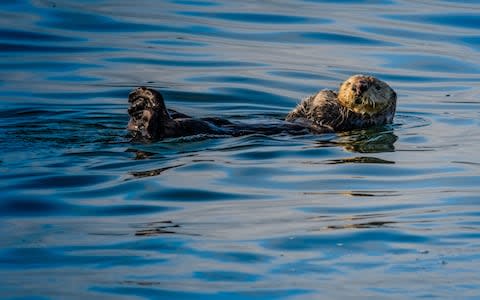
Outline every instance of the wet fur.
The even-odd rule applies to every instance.
[[[128,125],[128,129],[134,138],[156,139],[203,134],[223,135],[236,136],[256,133],[269,135],[285,132],[291,134],[319,133],[345,131],[391,123],[395,114],[396,104],[396,94],[387,84],[371,76],[355,75],[346,80],[341,86],[338,93],[330,90],[323,90],[305,99],[293,110],[286,116],[285,121],[273,124],[246,124],[236,123],[220,118],[194,118],[166,108],[162,95],[155,90],[143,87],[138,88],[131,92],[129,96],[130,107],[128,111],[131,118]]]

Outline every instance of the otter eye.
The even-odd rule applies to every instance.
[[[362,100],[360,98],[356,98],[358,99],[355,99],[355,104],[359,105],[362,104]]]

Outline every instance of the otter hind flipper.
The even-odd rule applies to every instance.
[[[128,98],[129,106],[128,111],[130,118],[127,128],[131,133],[134,138],[138,137],[150,139],[160,138],[164,136],[164,125],[172,119],[166,107],[161,93],[153,89],[144,87],[138,87],[130,93]]]
[[[303,134],[304,132],[319,133],[345,131],[392,123],[396,109],[397,95],[388,84],[372,76],[360,75],[353,75],[340,85],[339,93],[329,90],[323,90],[301,101],[285,118],[282,123],[256,124],[244,124],[230,121],[216,117],[197,119],[176,111],[167,109],[160,93],[150,88],[140,87],[131,92],[129,96],[129,107],[128,112],[130,116],[128,127],[134,137],[138,136],[149,139],[153,139],[201,134],[222,134],[235,136],[260,133],[269,135],[278,133]]]

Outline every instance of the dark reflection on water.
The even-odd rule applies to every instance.
[[[0,5],[0,225],[0,299],[62,299],[79,298],[138,299],[344,299],[479,298],[480,266],[479,154],[479,5],[477,1],[262,1],[81,1],[3,1]],[[334,134],[306,135],[193,136],[154,142],[131,142],[126,130],[127,93],[135,86],[148,85],[162,90],[168,106],[194,116],[222,116],[236,121],[272,124],[285,115],[302,98],[324,88],[336,89],[342,80],[355,73],[371,73],[388,82],[399,93],[398,111],[394,125]]]

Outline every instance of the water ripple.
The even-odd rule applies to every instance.
[[[39,22],[39,26],[50,28],[48,27],[64,30],[69,30],[83,32],[130,32],[147,31],[162,30],[164,27],[138,23],[134,23],[118,21],[113,18],[96,14],[91,14],[83,12],[75,11],[53,10],[55,11],[46,16],[44,21]]]
[[[479,1],[336,0],[274,1],[171,0],[167,1],[81,1],[19,0],[0,3],[0,190],[0,298],[13,299],[49,298],[272,299],[350,299],[479,298],[479,156],[479,24]],[[168,107],[199,118],[216,116],[250,124],[276,126],[301,99],[325,88],[336,90],[342,80],[355,73],[373,74],[389,83],[399,95],[394,125],[321,135],[249,135],[240,137],[202,135],[147,142],[132,141],[126,130],[128,92],[142,84],[161,90]]]
[[[254,23],[261,23],[270,24],[281,23],[279,24],[299,23],[303,24],[312,22],[319,23],[326,23],[331,22],[327,19],[310,19],[302,17],[291,15],[267,14],[259,13],[232,13],[222,12],[212,13],[206,12],[186,11],[181,12],[176,12],[183,15],[201,17],[209,19],[215,18],[232,21],[244,22],[249,24]]]
[[[472,29],[478,29],[480,26],[480,14],[471,13],[465,14],[460,14],[451,13],[447,14],[439,14],[417,15],[392,15],[386,16],[392,19],[413,22],[417,22],[425,24],[432,24],[444,26],[449,27],[456,27]]]
[[[28,42],[33,41],[42,43],[51,42],[56,42],[54,43],[63,42],[80,42],[84,40],[76,37],[68,36],[58,35],[43,33],[27,31],[23,31],[10,29],[0,29],[0,38],[5,41],[9,41],[14,40],[18,42]]]

